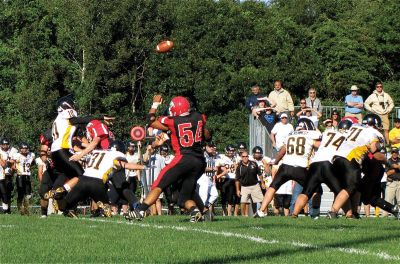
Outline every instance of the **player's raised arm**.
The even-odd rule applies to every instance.
[[[157,108],[162,104],[163,100],[163,99],[161,95],[154,95],[152,105],[149,111],[147,119],[148,123],[151,127],[165,131],[169,130],[168,129],[168,127],[159,122],[156,117]]]

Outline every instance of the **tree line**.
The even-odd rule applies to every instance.
[[[6,136],[15,142],[24,141],[36,145],[39,134],[49,127],[56,115],[55,102],[58,96],[74,93],[80,114],[105,114],[118,116],[114,129],[116,135],[127,138],[131,126],[145,123],[145,116],[154,93],[162,93],[167,100],[176,95],[188,96],[195,107],[208,116],[208,126],[214,133],[214,139],[221,147],[230,142],[246,141],[248,137],[248,118],[244,103],[252,85],[257,84],[267,93],[272,90],[273,80],[280,79],[296,100],[304,96],[309,87],[315,87],[325,104],[341,104],[351,85],[356,84],[365,98],[371,92],[376,81],[383,81],[385,91],[389,92],[397,103],[400,99],[399,88],[400,22],[400,2],[396,0],[273,0],[269,1],[197,0],[126,0],[104,1],[76,0],[3,0],[0,5],[0,136]],[[155,52],[155,45],[166,37],[176,44],[171,52],[162,54]]]

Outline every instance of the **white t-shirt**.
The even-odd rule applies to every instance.
[[[283,194],[292,195],[293,191],[293,182],[294,181],[290,180],[288,181],[282,185],[281,186],[276,192],[276,194]]]
[[[136,165],[139,161],[139,157],[138,153],[135,153],[132,155],[128,153],[126,153],[126,158],[129,163],[136,163]],[[125,170],[126,176],[129,177],[136,177],[137,175],[136,170]]]
[[[290,123],[284,124],[282,122],[278,122],[273,128],[271,132],[273,134],[275,134],[276,149],[279,150],[284,144],[286,140],[286,139],[290,132],[294,131],[294,129],[292,125]]]

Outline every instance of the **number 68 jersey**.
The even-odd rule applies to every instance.
[[[341,145],[338,150],[336,154],[338,156],[344,157],[350,161],[354,159],[361,164],[362,160],[369,150],[369,146],[374,143],[378,142],[384,145],[384,139],[382,135],[379,131],[372,127],[366,127],[359,125],[353,125],[345,134],[346,139]]]
[[[295,167],[300,167],[307,168],[309,164],[309,160],[314,152],[314,142],[321,139],[321,132],[312,130],[302,130],[298,131],[294,131],[290,133],[286,139],[286,153],[282,160],[282,163],[288,165]]]
[[[87,166],[85,170],[83,175],[89,177],[101,179],[105,183],[108,179],[109,175],[115,167],[116,170],[116,165],[120,159],[121,160],[126,159],[124,154],[118,151],[112,150],[94,150],[91,155],[87,163]]]

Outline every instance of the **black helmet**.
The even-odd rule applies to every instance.
[[[64,110],[71,109],[75,109],[75,104],[74,97],[72,94],[68,94],[70,95],[67,95],[58,99],[56,103],[56,107],[58,112],[62,112]]]
[[[353,124],[350,120],[346,119],[343,119],[343,120],[339,122],[338,127],[339,130],[348,130]]]
[[[169,146],[165,144],[164,144],[160,146],[160,151],[169,152]]]
[[[362,124],[365,125],[373,126],[377,128],[381,128],[382,127],[382,123],[381,119],[378,115],[374,114],[368,114],[366,115],[365,115],[362,121]]]
[[[231,151],[235,151],[235,146],[232,144],[228,144],[225,148],[225,152]]]
[[[259,154],[263,155],[263,149],[259,146],[255,146],[252,151],[253,154]]]
[[[118,140],[115,140],[110,143],[109,149],[119,151],[123,153],[125,153],[126,149],[125,151],[125,145],[122,141]]]
[[[29,148],[28,144],[24,143],[20,143],[19,148],[22,149],[29,149]]]
[[[247,144],[244,142],[238,142],[237,148],[240,149],[247,149]]]
[[[306,118],[299,118],[296,125],[296,130],[316,130],[316,128],[314,124],[310,119]]]
[[[10,142],[7,138],[3,138],[1,141],[1,145],[9,145],[10,143]]]

